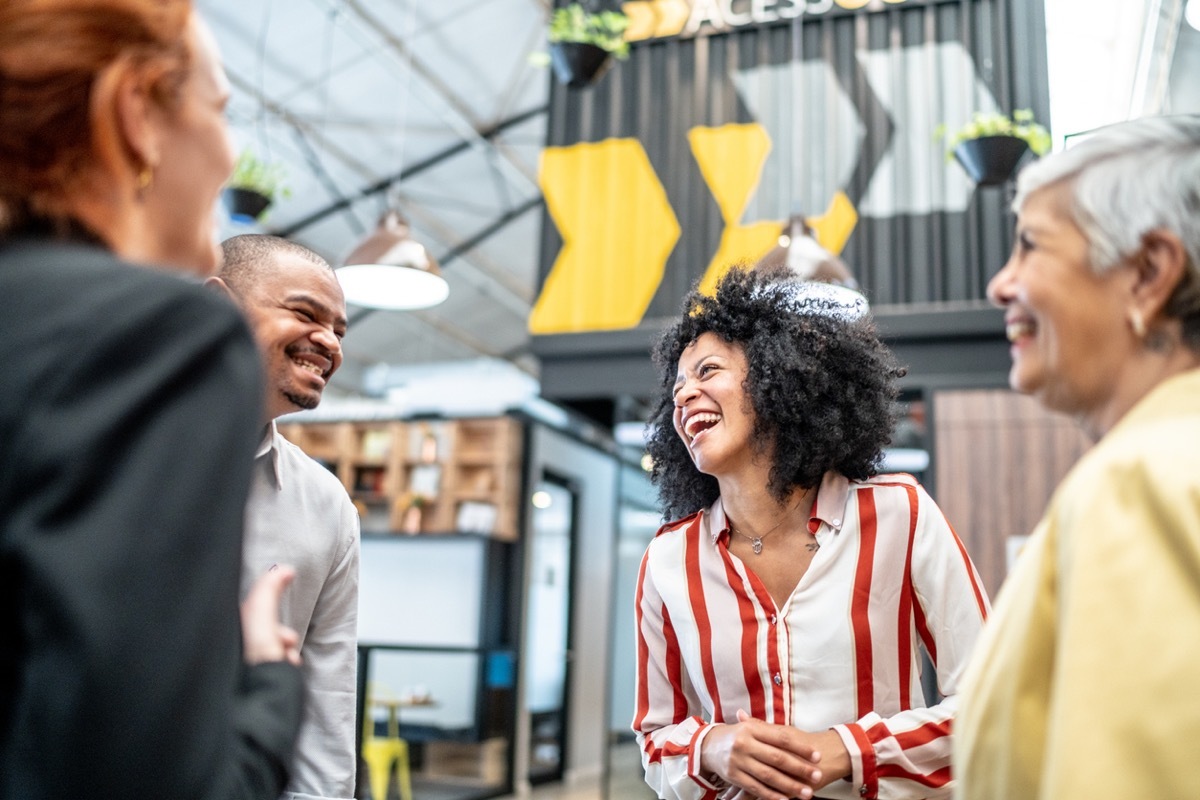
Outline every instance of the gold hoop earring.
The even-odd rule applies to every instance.
[[[1139,309],[1135,308],[1130,310],[1129,315],[1129,319],[1132,330],[1136,338],[1140,340],[1145,338],[1147,332],[1144,318]]]

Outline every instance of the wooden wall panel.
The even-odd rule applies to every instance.
[[[968,391],[940,391],[933,395],[934,456],[937,501],[969,551],[992,598],[1006,575],[1006,550],[1009,536],[1029,534],[1039,520],[1056,486],[1091,443],[1074,421],[1043,409],[1035,400],[1008,390],[976,390]]]

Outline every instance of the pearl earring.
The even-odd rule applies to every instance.
[[[1142,314],[1138,308],[1132,308],[1129,313],[1129,321],[1134,334],[1139,340],[1145,338],[1146,332],[1146,325]]]

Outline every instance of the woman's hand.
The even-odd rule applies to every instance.
[[[818,767],[823,754],[814,746],[819,736],[788,726],[774,724],[754,719],[739,710],[737,723],[715,725],[702,741],[700,760],[702,772],[716,774],[725,780],[764,800],[799,798],[803,800],[813,797],[814,790],[834,780]]]
[[[241,605],[241,614],[244,649],[244,660],[251,665],[267,662],[286,660],[298,666],[302,663],[299,650],[299,636],[295,631],[281,624],[279,619],[280,596],[295,577],[295,571],[289,567],[274,567],[255,582]]]

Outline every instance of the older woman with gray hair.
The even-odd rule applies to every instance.
[[[1013,255],[988,286],[989,297],[1003,308],[1012,357],[1010,385],[1055,410],[1072,415],[1099,441],[1064,479],[1006,584],[968,671],[955,730],[955,768],[963,798],[1200,798],[1200,768],[1195,757],[1200,725],[1200,479],[1196,456],[1200,435],[1200,117],[1146,118],[1105,129],[1069,150],[1036,162],[1020,175],[1014,207],[1019,218]]]

